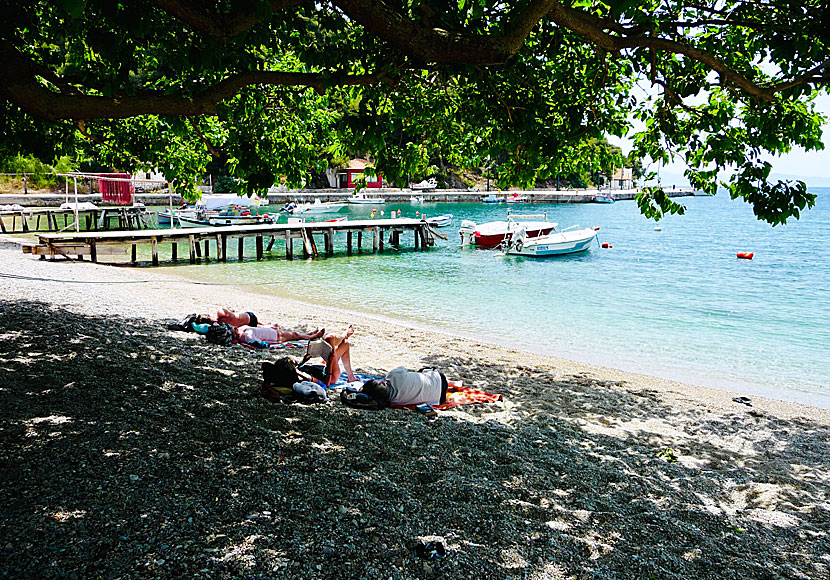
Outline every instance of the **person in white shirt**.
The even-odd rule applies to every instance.
[[[383,405],[402,406],[422,404],[439,405],[446,402],[448,383],[444,373],[435,369],[424,369],[418,372],[410,371],[401,366],[390,370],[385,379],[372,379],[363,384],[361,391]]]

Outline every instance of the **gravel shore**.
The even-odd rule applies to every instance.
[[[317,305],[256,294],[254,289],[198,284],[157,270],[32,259],[11,242],[0,242],[0,484],[0,576],[12,578],[459,578],[596,579],[647,578],[830,578],[830,411],[754,397],[750,406],[732,402],[733,394],[493,346]],[[353,323],[352,358],[355,371],[380,375],[396,366],[435,366],[467,385],[505,396],[502,403],[459,407],[431,419],[407,410],[366,411],[350,409],[336,401],[313,405],[269,403],[258,395],[261,363],[287,353],[210,345],[195,334],[166,331],[165,324],[192,312],[208,312],[220,305],[251,311],[286,328],[340,330]]]

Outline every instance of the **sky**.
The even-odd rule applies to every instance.
[[[772,177],[776,179],[800,179],[809,185],[820,186],[830,186],[830,123],[825,123],[823,139],[825,150],[807,152],[800,148],[794,148],[790,153],[780,157],[767,156],[766,160],[773,164]],[[680,186],[689,185],[683,174],[686,165],[680,161],[660,168],[660,175],[664,185],[676,184]],[[815,101],[817,111],[830,120],[830,95],[822,94]],[[622,148],[626,154],[631,148],[631,140],[609,136],[609,142]]]

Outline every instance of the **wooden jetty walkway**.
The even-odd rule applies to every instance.
[[[45,221],[45,231],[55,232],[66,231],[75,227],[75,209],[46,208],[31,209],[5,210],[0,211],[0,233],[18,233],[17,226],[19,217],[20,223],[19,233],[44,231],[41,227],[41,219]],[[77,210],[79,226],[84,222],[88,231],[94,230],[137,229],[147,228],[151,214],[144,207],[136,206],[122,206],[118,207],[105,207],[93,209],[81,209]],[[62,217],[63,224],[61,228],[59,221]],[[11,217],[11,226],[6,222]]]
[[[382,252],[387,234],[389,245],[399,248],[401,233],[413,232],[415,250],[424,250],[434,245],[435,237],[446,238],[425,221],[407,218],[328,222],[309,222],[282,224],[272,224],[115,232],[38,233],[39,244],[24,246],[23,252],[53,258],[58,256],[82,258],[87,255],[95,263],[101,255],[130,255],[132,263],[137,261],[137,245],[150,245],[153,266],[159,264],[159,245],[171,243],[171,260],[177,262],[179,245],[183,245],[189,253],[190,264],[195,264],[198,259],[210,257],[210,249],[213,244],[217,260],[226,261],[229,247],[236,239],[238,260],[244,260],[245,238],[255,238],[256,259],[261,260],[266,252],[270,252],[276,240],[285,241],[285,259],[292,260],[294,240],[301,240],[303,257],[318,256],[318,250],[314,235],[323,236],[323,250],[326,255],[334,254],[334,234],[346,234],[346,252],[361,251],[364,234],[372,238],[372,252]]]

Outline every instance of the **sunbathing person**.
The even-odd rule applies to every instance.
[[[251,312],[237,312],[229,308],[220,308],[215,315],[206,314],[190,315],[187,320],[198,325],[210,325],[214,323],[222,323],[230,326],[237,327],[245,325],[255,327],[261,324],[256,315]],[[187,326],[187,324],[180,324],[179,326]]]
[[[341,373],[340,368],[341,363],[347,374],[347,380],[352,382],[357,380],[352,370],[350,358],[350,346],[349,339],[355,331],[350,324],[342,336],[332,334],[328,335],[319,343],[310,343],[308,350],[300,365],[317,356],[321,357],[326,362],[322,381],[326,386],[330,386],[337,381]]]
[[[248,326],[252,327],[256,327],[260,325],[258,318],[251,312],[236,312],[235,310],[228,308],[220,308],[213,320],[217,322],[227,324],[234,327]]]
[[[276,344],[296,340],[313,340],[324,336],[324,329],[316,329],[310,333],[306,333],[279,329],[277,325],[274,324],[269,326],[258,326],[242,325],[232,327],[232,332],[234,337],[237,341],[245,343],[260,342],[271,344]]]
[[[445,404],[447,396],[448,382],[443,372],[435,369],[424,369],[419,372],[409,371],[403,367],[398,367],[389,371],[385,379],[371,379],[365,382],[361,391],[383,406],[393,405],[398,406],[414,405],[425,403],[432,405]]]

